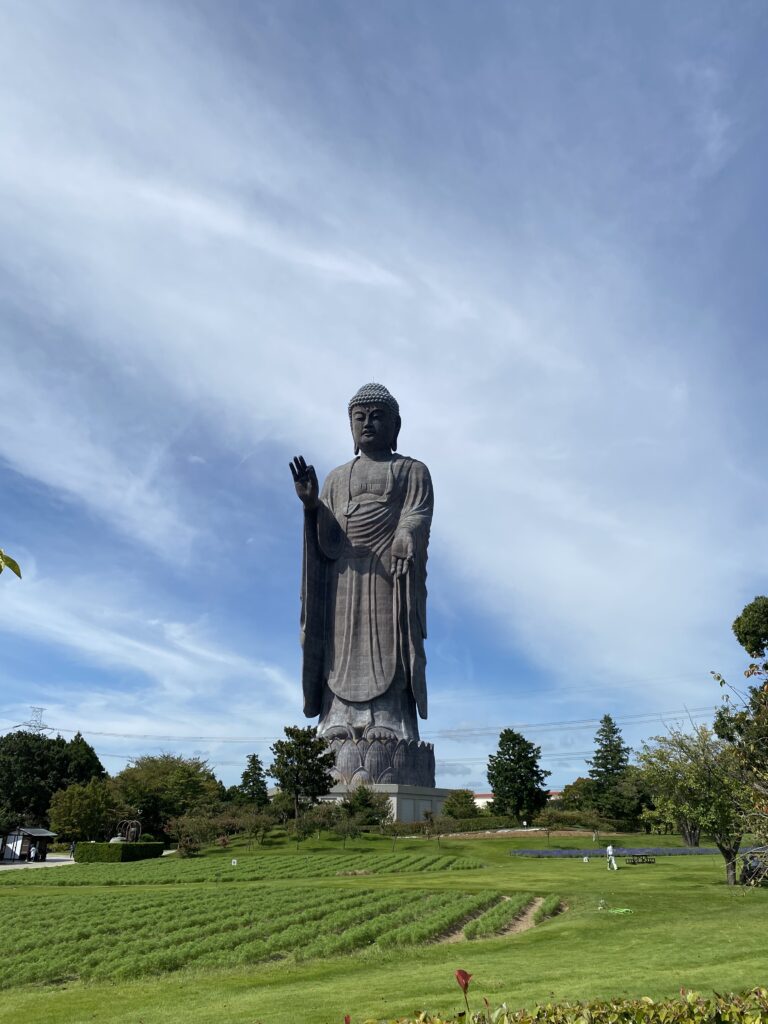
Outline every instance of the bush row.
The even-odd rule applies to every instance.
[[[76,846],[74,859],[78,863],[109,863],[135,861],[161,857],[164,849],[164,844],[156,842],[137,842],[135,843],[81,843]]]
[[[469,832],[487,831],[499,829],[515,829],[521,827],[516,819],[506,816],[479,815],[471,818],[454,819],[445,815],[438,819],[441,831]]]
[[[714,994],[709,997],[683,990],[678,998],[655,1001],[646,996],[640,999],[537,1005],[532,1011],[509,1009],[505,1004],[493,1010],[479,1010],[470,1018],[478,1024],[757,1024],[768,1020],[768,988],[758,988],[743,994]],[[424,1013],[415,1018],[402,1018],[390,1024],[460,1024],[467,1019],[464,1013],[455,1017],[443,1017]],[[371,1020],[365,1024],[377,1024]]]
[[[432,819],[418,822],[397,822],[387,825],[384,829],[385,833],[392,836],[424,835],[428,836],[469,831],[475,832],[519,828],[518,822],[514,819],[504,816],[493,816],[484,814],[469,818],[458,819],[447,816],[436,816]],[[383,831],[379,826],[369,831]]]

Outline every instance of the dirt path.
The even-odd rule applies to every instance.
[[[544,901],[543,897],[535,897],[532,901],[511,923],[501,934],[506,935],[518,934],[532,928],[535,924],[534,917],[537,911]]]
[[[535,926],[534,916],[544,901],[542,897],[535,897],[516,918],[512,921],[510,925],[498,934],[503,935],[518,934]],[[464,928],[472,921],[482,916],[485,910],[480,910],[469,915],[448,932],[433,941],[443,944],[451,944],[464,940]]]
[[[437,937],[434,941],[441,944],[449,944],[458,942],[464,940],[464,928],[472,921],[482,916],[488,908],[487,907],[473,912],[463,919],[449,931],[442,935]]]

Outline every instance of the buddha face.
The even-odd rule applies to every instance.
[[[353,406],[350,417],[352,433],[356,448],[364,453],[392,451],[395,445],[399,428],[399,420],[390,409],[385,406],[376,404]]]

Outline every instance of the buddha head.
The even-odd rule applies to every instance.
[[[392,452],[396,450],[401,421],[397,401],[383,385],[375,383],[369,383],[360,388],[349,402],[348,409],[356,456],[361,450],[365,453]]]

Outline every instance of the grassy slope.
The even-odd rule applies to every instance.
[[[307,964],[258,965],[239,971],[187,972],[118,985],[81,985],[4,991],[0,1003],[0,1021],[51,1018],[62,1024],[94,1020],[122,1024],[144,1021],[225,1024],[229,1021],[306,1022],[340,1021],[350,1011],[354,1020],[409,1012],[419,1007],[458,1009],[460,995],[452,976],[458,966],[474,973],[473,991],[521,1005],[542,999],[673,993],[681,986],[720,990],[749,987],[765,980],[764,938],[768,893],[727,890],[721,857],[659,858],[654,866],[639,866],[608,874],[603,861],[510,859],[509,847],[532,844],[503,839],[442,841],[444,851],[479,858],[490,864],[486,871],[324,879],[316,883],[331,891],[336,887],[478,890],[485,887],[541,895],[556,891],[569,903],[569,913],[520,936],[395,952],[368,959],[363,955]],[[6,922],[33,911],[37,893],[67,898],[68,887],[18,884],[0,886],[0,912]],[[327,843],[303,845],[301,852],[277,848],[253,855],[307,858],[308,871]],[[387,842],[369,837],[349,846],[354,849],[389,851]],[[634,913],[616,916],[596,909],[601,898],[611,907],[630,907]],[[398,850],[424,849],[424,841],[398,842]],[[307,881],[285,880],[273,885],[290,887]],[[99,887],[106,901],[116,889]]]

